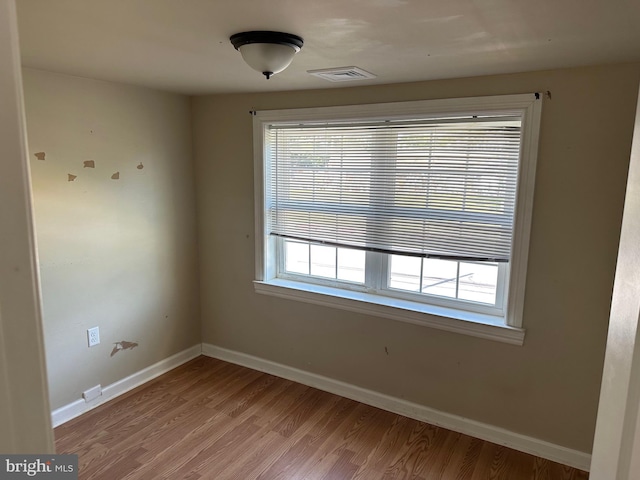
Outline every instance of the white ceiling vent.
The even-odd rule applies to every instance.
[[[307,73],[327,80],[333,82],[339,82],[363,80],[376,78],[376,75],[354,66],[350,66],[348,67],[341,67],[308,71]]]

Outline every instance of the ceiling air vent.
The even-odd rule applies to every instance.
[[[363,80],[376,78],[376,75],[354,66],[342,67],[325,69],[315,70],[311,70],[306,73],[325,79],[332,82],[339,82]]]

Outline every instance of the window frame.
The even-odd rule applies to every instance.
[[[259,111],[253,115],[255,217],[255,288],[256,292],[364,313],[505,342],[518,345],[523,345],[525,332],[522,321],[533,199],[542,99],[542,95],[535,93],[523,94],[341,106]],[[307,282],[290,276],[277,278],[277,257],[278,240],[265,231],[265,186],[270,174],[264,151],[264,126],[274,123],[298,121],[359,120],[365,118],[375,120],[390,118],[411,118],[417,116],[510,114],[521,116],[521,144],[511,258],[506,281],[507,287],[504,314],[500,316],[465,311],[440,304],[420,303],[409,298],[387,297],[373,294],[361,289],[338,288],[318,282]]]
[[[416,292],[394,288],[390,286],[390,254],[374,252],[366,252],[365,266],[366,270],[366,277],[363,283],[354,282],[337,278],[322,277],[318,275],[289,272],[285,271],[284,242],[291,241],[295,243],[323,246],[319,243],[275,238],[276,246],[277,278],[291,281],[356,291],[366,292],[393,297],[399,300],[406,300],[412,302],[430,304],[454,310],[467,310],[471,312],[499,317],[503,316],[506,305],[506,295],[509,271],[508,262],[502,263],[497,263],[498,273],[498,281],[496,291],[497,300],[495,306],[458,298],[453,298],[426,293]],[[478,262],[459,260],[458,263],[483,263]]]

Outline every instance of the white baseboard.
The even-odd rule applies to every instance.
[[[567,448],[501,428],[437,410],[421,405],[349,384],[333,379],[260,358],[243,353],[222,348],[214,345],[202,343],[202,354],[290,380],[411,418],[497,444],[586,471],[590,468],[591,454]]]
[[[54,428],[94,408],[143,384],[177,367],[202,354],[202,347],[200,343],[185,350],[158,362],[148,367],[103,388],[101,396],[89,402],[80,399],[55,410],[52,413],[52,422]]]

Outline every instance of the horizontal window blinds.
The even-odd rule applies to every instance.
[[[268,161],[266,199],[268,233],[282,237],[375,251],[430,257],[499,261],[509,261],[511,250],[521,137],[519,117],[487,117],[483,118],[449,118],[438,120],[387,121],[286,125],[272,124],[265,127],[266,157]]]

